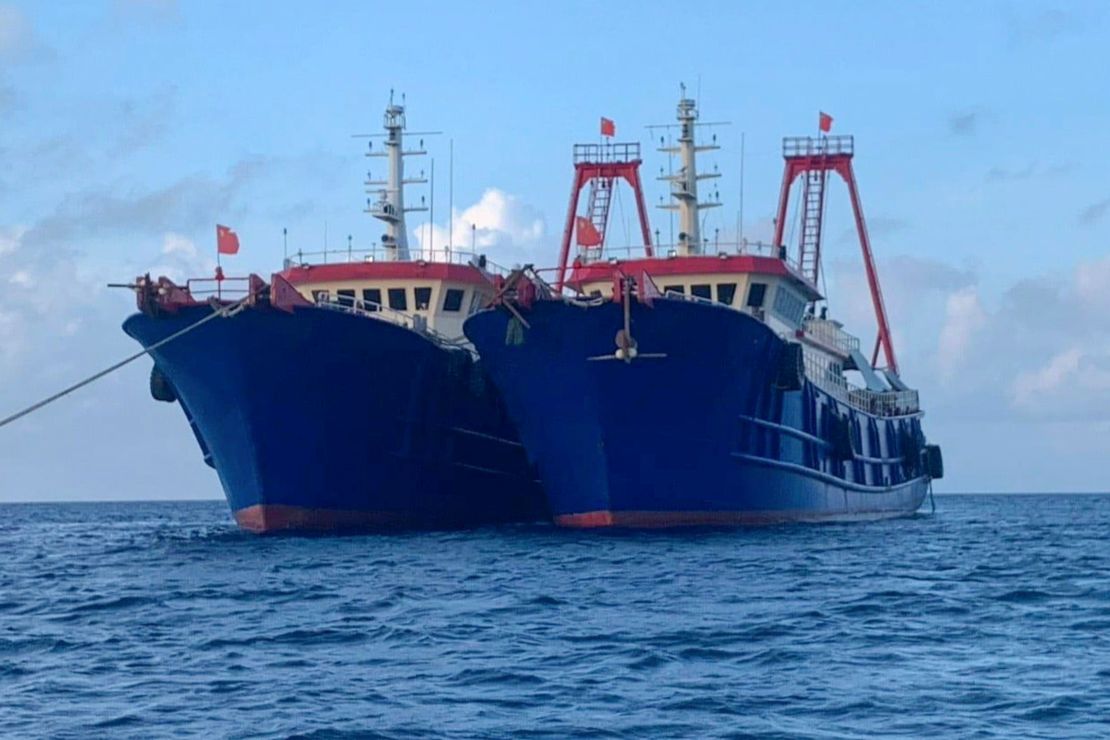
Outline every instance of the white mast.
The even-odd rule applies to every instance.
[[[660,206],[667,210],[677,210],[679,214],[680,228],[676,250],[679,255],[684,256],[703,253],[702,247],[699,209],[720,206],[720,202],[698,202],[697,186],[699,180],[719,177],[719,173],[698,174],[696,164],[696,153],[720,148],[715,144],[698,146],[695,141],[695,130],[698,113],[695,101],[686,97],[683,83],[677,109],[677,117],[679,132],[677,147],[661,147],[659,151],[680,156],[680,169],[676,173],[658,178],[671,183],[671,196],[677,202]]]
[[[365,184],[372,187],[381,186],[376,192],[368,189],[367,193],[378,192],[378,201],[372,202],[368,199],[366,212],[386,223],[386,232],[381,238],[386,251],[387,259],[405,261],[410,259],[405,213],[416,211],[426,211],[426,207],[404,207],[404,185],[427,182],[424,177],[405,179],[403,160],[405,156],[424,155],[422,139],[420,150],[403,150],[403,132],[406,126],[404,106],[394,104],[391,90],[390,102],[385,111],[383,126],[385,130],[385,151],[369,151],[366,156],[388,158],[388,174],[385,180],[367,180]]]

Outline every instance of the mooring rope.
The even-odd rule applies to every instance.
[[[5,426],[44,407],[117,370],[167,344],[215,318],[233,315],[232,311],[240,307],[248,298],[245,298],[217,309],[213,313],[130,356],[78,382],[5,418],[0,421],[0,428]]]

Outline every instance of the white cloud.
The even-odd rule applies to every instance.
[[[1080,349],[1071,348],[1056,355],[1044,366],[1037,370],[1019,374],[1012,384],[1013,399],[1017,405],[1029,407],[1035,405],[1038,397],[1045,393],[1057,390],[1062,383],[1077,372],[1083,355]]]
[[[447,225],[433,224],[429,235],[427,223],[413,227],[414,242],[427,256],[429,247],[441,259],[449,243],[455,251],[474,251],[485,254],[494,261],[506,265],[523,262],[554,262],[554,250],[544,252],[545,221],[539,212],[516,197],[496,188],[487,188],[478,202],[460,211],[456,208],[452,215],[450,234]]]
[[[179,255],[186,258],[194,258],[197,254],[197,250],[195,244],[188,238],[176,233],[167,233],[164,237],[161,251],[163,255]]]
[[[181,234],[169,231],[163,237],[159,257],[154,263],[136,267],[139,271],[148,272],[153,276],[164,276],[177,283],[181,283],[190,278],[204,277],[213,275],[217,262],[211,255],[201,253],[192,240]]]
[[[988,317],[981,304],[977,289],[972,285],[950,293],[946,302],[945,313],[945,321],[938,338],[937,361],[943,378],[949,378],[959,369],[976,334],[986,326]]]
[[[1091,415],[1098,417],[1110,412],[1107,395],[1110,391],[1110,353],[1072,347],[1056,354],[1040,368],[1018,374],[1010,387],[1014,406],[1020,410],[1050,417]]]

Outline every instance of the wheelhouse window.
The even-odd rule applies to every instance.
[[[776,292],[774,304],[774,310],[782,319],[791,324],[799,324],[805,311],[806,302],[802,297],[780,284]]]
[[[678,285],[667,285],[663,287],[664,293],[673,292],[685,295],[685,286],[680,284]]]
[[[362,290],[362,299],[364,303],[364,308],[369,311],[378,311],[382,303],[382,298],[381,289],[377,288],[368,288]]]
[[[454,288],[450,288],[445,291],[445,295],[442,309],[446,312],[460,312],[464,296],[464,290]]]
[[[329,299],[329,292],[326,290],[313,290],[312,295],[313,301],[317,303],[323,302],[327,302]]]
[[[354,307],[355,302],[355,291],[352,289],[339,289],[337,292],[337,300],[341,305]]]
[[[712,300],[712,286],[709,284],[695,284],[691,286],[691,295],[708,300]]]
[[[737,285],[736,283],[722,283],[717,285],[717,301],[722,304],[732,306],[734,301]]]
[[[389,288],[387,291],[389,307],[395,310],[403,311],[407,310],[407,296],[405,288]]]
[[[746,306],[750,308],[761,308],[764,303],[766,295],[767,284],[763,283],[752,283],[749,288]]]
[[[416,287],[414,290],[415,310],[422,311],[426,311],[430,309],[432,288],[430,287]]]

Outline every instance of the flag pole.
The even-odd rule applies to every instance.
[[[740,175],[739,188],[740,192],[737,231],[738,252],[743,244],[743,220],[744,202],[745,148],[745,132],[741,132],[740,153]]]
[[[219,246],[219,227],[217,224],[217,268],[216,272],[217,294],[217,299],[222,300],[222,281],[220,278],[222,274],[222,265],[221,254]]]

